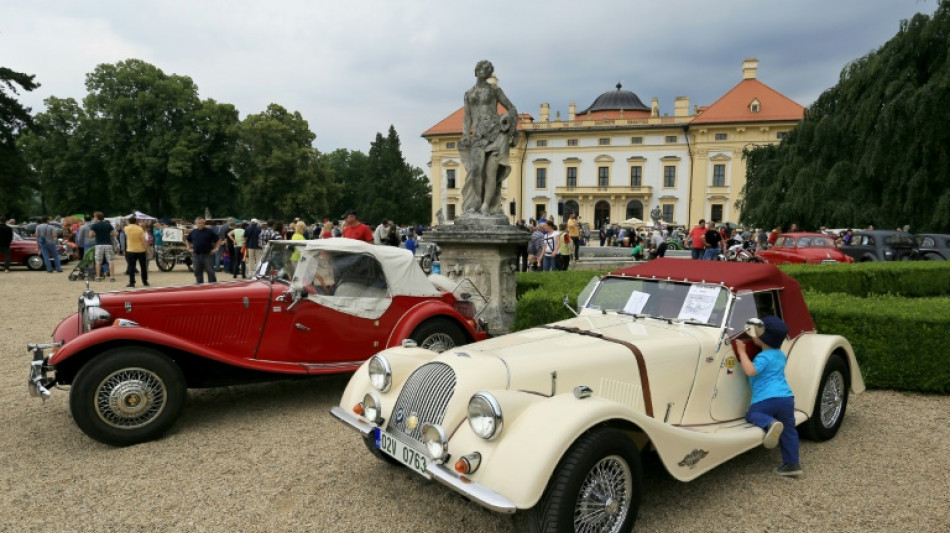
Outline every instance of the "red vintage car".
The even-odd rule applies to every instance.
[[[837,248],[834,237],[820,233],[788,233],[777,238],[773,246],[767,250],[758,250],[755,255],[774,265],[793,264],[819,264],[852,263],[853,259]]]
[[[316,241],[278,241],[270,243],[253,279],[223,283],[97,294],[87,287],[79,301],[79,310],[61,322],[54,331],[53,343],[27,346],[33,353],[30,382],[31,392],[46,399],[54,385],[69,385],[69,409],[78,426],[94,440],[113,445],[129,445],[160,437],[183,412],[187,388],[228,385],[243,381],[350,372],[383,348],[408,344],[439,351],[487,338],[485,325],[478,319],[472,293],[458,293],[459,283],[449,286],[445,277],[427,278],[409,251],[347,239],[327,239]]]
[[[11,264],[21,264],[25,266],[30,270],[40,270],[46,268],[36,240],[25,238],[14,232],[10,250],[10,260]],[[57,249],[62,263],[69,262],[69,257],[62,244],[57,244]],[[4,254],[0,253],[0,263],[4,260]]]

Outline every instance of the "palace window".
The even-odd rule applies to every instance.
[[[536,168],[536,188],[541,189],[546,188],[546,182],[547,168]]]
[[[676,143],[678,140],[678,136],[674,135],[670,136],[666,136],[665,138],[665,142],[668,143]]]
[[[641,136],[631,137],[631,144],[643,144],[643,137]]]
[[[605,187],[609,186],[609,167],[598,167],[598,187]]]
[[[578,146],[578,139],[567,139],[567,146],[570,147],[574,147]]]
[[[456,173],[455,169],[446,169],[446,189],[456,189]]]
[[[716,133],[715,136],[715,140],[718,141],[725,141],[728,139],[728,135],[725,133]]]
[[[567,167],[566,172],[567,170],[567,180],[566,185],[569,187],[577,187],[577,167]]]
[[[779,140],[786,138],[788,132],[782,131],[776,133],[776,138]]]
[[[448,204],[447,207],[447,215],[446,219],[449,220],[454,220],[456,216],[456,205],[454,204]]]
[[[546,147],[548,144],[547,140],[537,140],[536,142],[536,146],[539,147]]]
[[[712,204],[711,207],[711,213],[710,217],[713,222],[718,223],[723,221],[723,204]]]
[[[630,174],[630,187],[642,187],[642,167],[638,166],[632,166]]]
[[[674,204],[662,204],[663,221],[668,223],[674,220]]]
[[[664,166],[664,188],[674,188],[676,185],[676,166]]]
[[[610,138],[599,138],[598,143],[600,145],[610,145]]]
[[[456,147],[456,143],[454,142],[446,142],[446,149],[455,149]]]
[[[713,187],[725,187],[725,164],[715,164],[713,170]]]

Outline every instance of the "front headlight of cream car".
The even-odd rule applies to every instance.
[[[362,403],[363,409],[363,416],[368,420],[376,424],[380,423],[382,409],[380,400],[374,393],[370,392],[365,395]]]
[[[443,429],[439,425],[424,423],[422,429],[422,440],[430,456],[436,461],[440,462],[444,461],[447,455],[447,437]]]
[[[503,428],[503,416],[500,406],[494,396],[487,392],[477,392],[470,400],[468,407],[468,418],[470,426],[475,434],[484,439],[491,440],[499,435]]]
[[[367,368],[372,385],[379,391],[384,393],[390,390],[392,383],[392,371],[390,363],[384,356],[378,354],[373,356],[370,360]]]

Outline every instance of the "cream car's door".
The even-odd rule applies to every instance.
[[[734,350],[734,342],[747,342],[747,338],[742,332],[746,320],[758,316],[755,294],[748,292],[738,294],[727,323],[727,339],[717,354],[718,376],[710,405],[711,410],[710,415],[714,420],[721,421],[743,418],[750,404],[751,392],[747,376],[742,369]]]

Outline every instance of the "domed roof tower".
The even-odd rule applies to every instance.
[[[606,92],[597,97],[591,105],[586,109],[577,114],[582,115],[600,111],[644,111],[648,113],[651,111],[650,107],[646,106],[634,92],[622,89],[622,84],[618,82],[616,86],[616,90]]]

